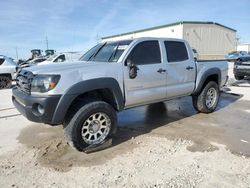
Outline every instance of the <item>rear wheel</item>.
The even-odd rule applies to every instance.
[[[0,76],[0,89],[9,88],[11,87],[12,83],[12,81],[10,77],[6,76]]]
[[[238,80],[243,80],[244,78],[244,76],[239,76],[235,75],[235,79]]]
[[[117,122],[116,111],[108,103],[101,101],[90,102],[90,103],[86,104],[82,107],[74,114],[72,118],[65,127],[64,130],[65,136],[71,146],[80,151],[84,151],[87,147],[95,145],[99,145],[103,143],[107,139],[113,135],[116,131],[116,126]]]
[[[213,112],[216,108],[218,103],[220,94],[219,92],[219,88],[217,83],[213,81],[211,81],[207,83],[207,84],[203,89],[200,94],[196,95],[194,95],[192,99],[193,99],[193,105],[196,110],[203,113],[209,113]]]

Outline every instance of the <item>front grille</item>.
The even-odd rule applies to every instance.
[[[16,84],[19,89],[24,92],[30,94],[31,84],[33,78],[33,74],[31,72],[23,70],[21,70],[18,74],[16,78]]]

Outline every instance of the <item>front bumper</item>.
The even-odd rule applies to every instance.
[[[241,76],[250,76],[250,69],[244,69],[234,68],[234,75]]]
[[[56,108],[59,101],[61,97],[61,95],[46,96],[40,97],[33,96],[21,91],[16,87],[12,89],[12,101],[15,106],[21,114],[25,116],[28,120],[35,122],[42,123],[50,124],[53,125],[52,119]],[[42,106],[44,111],[45,112],[41,114],[38,110],[38,105]]]

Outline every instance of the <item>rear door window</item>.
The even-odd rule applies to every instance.
[[[153,40],[151,41],[145,41],[140,43],[136,45],[130,54],[128,58],[133,64],[139,65],[154,64],[161,63],[161,56],[159,43],[157,40]]]
[[[1,58],[0,59],[0,65],[2,65],[4,63],[5,59]]]
[[[174,41],[166,41],[164,42],[165,46],[167,55],[167,58],[169,63],[174,62],[179,62],[184,61],[189,59],[185,43],[184,42]]]

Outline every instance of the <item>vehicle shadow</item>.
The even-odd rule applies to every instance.
[[[140,107],[133,109],[126,110],[118,114],[118,130],[116,135],[113,140],[113,146],[115,146],[144,134],[147,134],[159,128],[163,129],[164,128],[168,128],[172,122],[176,122],[184,119],[190,117],[195,116],[199,114],[193,107],[191,97],[185,97],[180,99],[171,101],[152,104],[144,107]],[[216,111],[219,111],[240,99],[242,95],[232,93],[228,93],[222,92],[220,100]],[[205,117],[211,114],[204,114]]]
[[[193,141],[200,144],[197,145],[203,149],[197,148],[201,151],[210,147],[204,139],[204,135],[211,134],[217,137],[221,136],[216,134],[218,130],[213,128],[210,123],[217,123],[212,120],[221,116],[220,111],[224,109],[241,98],[241,95],[233,95],[226,93],[222,93],[218,107],[215,113],[209,114],[199,114],[193,109],[191,97],[185,97],[180,99],[143,106],[126,110],[118,113],[118,128],[116,136],[109,140],[101,146],[88,151],[87,153],[77,151],[70,147],[66,141],[63,134],[63,127],[61,126],[50,127],[43,124],[34,124],[23,129],[17,139],[20,143],[25,144],[28,148],[37,149],[37,159],[42,166],[53,168],[59,171],[68,171],[74,166],[91,166],[105,163],[107,161],[117,156],[132,150],[140,145],[139,144],[144,141],[137,137],[146,134],[160,136],[172,139],[178,138],[182,138]],[[202,123],[209,124],[205,126],[200,124]]]

